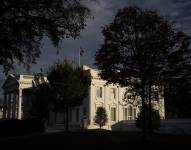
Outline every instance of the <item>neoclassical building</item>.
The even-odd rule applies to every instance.
[[[28,102],[25,100],[25,96],[23,91],[27,89],[32,88],[36,83],[34,76],[30,75],[17,75],[9,74],[2,87],[4,91],[3,111],[3,118],[18,119],[23,119],[23,113],[26,108],[25,107]],[[46,77],[43,79],[47,81]]]
[[[101,79],[98,74],[98,70],[91,68],[87,66],[83,66],[84,70],[89,71],[91,75],[91,83],[89,91],[88,97],[86,97],[81,105],[70,110],[69,115],[69,123],[71,128],[78,128],[83,127],[91,129],[98,128],[94,121],[95,114],[98,107],[105,107],[108,117],[108,121],[104,128],[106,129],[110,129],[118,123],[130,120],[135,120],[138,115],[140,111],[140,98],[138,97],[134,100],[124,101],[124,95],[127,87],[121,87],[118,85],[106,85],[106,81]],[[13,118],[24,119],[27,109],[30,98],[28,98],[23,91],[26,89],[32,88],[36,83],[34,76],[28,75],[16,75],[10,74],[3,84],[4,95],[3,116],[5,118]],[[152,105],[160,114],[161,118],[165,118],[164,99],[161,95],[157,95],[158,101],[153,101]],[[60,124],[64,124],[64,114],[60,113],[56,113],[56,115],[52,112],[50,112],[50,124],[54,124],[56,123]],[[47,81],[46,76],[43,80]]]

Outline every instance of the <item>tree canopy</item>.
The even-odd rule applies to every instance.
[[[66,105],[67,105],[71,107],[81,104],[81,103],[85,96],[87,96],[89,87],[91,82],[90,74],[88,72],[84,71],[82,67],[76,67],[66,60],[63,62],[58,62],[50,68],[50,72],[48,74],[48,81],[49,81],[52,88],[54,88],[56,93],[62,104],[59,105],[62,107]]]
[[[150,106],[146,105],[145,110],[145,124],[147,125],[145,125],[148,130],[151,128],[153,129],[151,130],[158,130],[160,128],[161,124],[161,118],[159,112],[153,108],[151,109],[152,113],[152,119],[151,117],[152,121],[152,124],[150,128],[149,122],[149,118],[150,120],[149,115],[149,107]],[[143,119],[142,121],[143,117],[142,119],[142,114],[141,112],[138,116],[138,118],[136,120],[136,125],[138,128],[142,128],[143,124]]]
[[[75,38],[79,36],[81,30],[84,29],[85,25],[86,18],[88,17],[90,11],[82,2],[82,0],[18,0],[1,0],[0,5],[0,50],[0,65],[4,66],[4,71],[6,72],[13,68],[13,63],[19,62],[27,66],[32,63],[35,63],[36,58],[39,57],[41,52],[40,47],[42,38],[45,36],[49,37],[52,42],[54,46],[58,46],[59,42],[63,39],[68,38]]]
[[[52,90],[52,89],[49,84],[45,79],[46,77],[42,74],[35,74],[34,76],[34,80],[32,89],[30,88],[25,90],[26,94],[28,93],[29,100],[31,104],[31,106],[29,109],[29,118],[32,117],[36,117],[44,121],[44,120],[48,119],[49,121],[49,111],[53,110],[54,108],[54,94]]]
[[[98,124],[101,130],[101,127],[105,125],[107,123],[108,119],[106,111],[104,107],[98,107],[96,111],[96,114],[94,119],[96,124]]]
[[[68,114],[69,108],[77,106],[81,104],[82,102],[86,97],[88,93],[90,84],[91,82],[91,77],[89,72],[82,69],[84,68],[80,67],[76,67],[66,60],[63,62],[58,62],[50,68],[50,70],[48,74],[48,80],[56,96],[56,100],[58,105],[60,105],[56,108],[61,111],[66,112],[66,130],[68,130]]]
[[[100,76],[110,82],[115,83],[119,83],[124,86],[130,85],[134,81],[136,82],[142,78],[144,78],[145,82],[153,80],[154,81],[160,83],[162,75],[165,71],[169,71],[170,65],[167,65],[167,61],[169,62],[170,59],[175,61],[175,53],[184,53],[188,48],[188,43],[187,45],[188,37],[184,33],[175,31],[175,30],[169,21],[166,20],[165,17],[159,16],[156,12],[147,10],[143,10],[139,8],[135,7],[129,7],[119,10],[113,22],[109,25],[104,27],[102,32],[105,38],[104,43],[101,47],[97,52],[95,58],[95,63],[101,71]],[[183,58],[183,55],[179,55],[179,57]],[[174,74],[175,77],[178,74]]]
[[[105,38],[103,43],[100,49],[96,52],[95,59],[95,63],[100,71],[100,76],[109,83],[117,83],[123,86],[129,86],[136,94],[141,96],[142,106],[142,110],[141,112],[144,119],[145,107],[146,93],[150,93],[151,96],[153,91],[146,92],[147,89],[151,89],[152,86],[164,86],[168,81],[178,77],[179,78],[185,75],[185,69],[183,66],[191,64],[190,61],[190,56],[189,41],[190,39],[187,35],[180,31],[178,31],[174,28],[173,24],[164,17],[157,14],[157,12],[148,10],[144,10],[137,7],[126,7],[126,8],[119,10],[112,23],[104,27],[102,32]]]

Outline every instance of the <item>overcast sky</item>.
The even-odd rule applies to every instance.
[[[47,39],[43,40],[42,52],[41,57],[37,60],[37,64],[31,65],[31,75],[35,72],[40,72],[40,68],[45,68],[44,71],[49,66],[59,59],[67,58],[73,61],[78,61],[78,50],[80,46],[85,49],[84,55],[81,59],[82,64],[87,64],[85,65],[93,66],[94,62],[94,56],[97,49],[99,49],[101,44],[103,40],[103,37],[101,33],[101,27],[110,23],[113,19],[118,9],[120,9],[126,6],[133,5],[139,6],[139,7],[151,9],[155,10],[159,12],[159,14],[164,15],[170,17],[174,21],[176,21],[176,25],[179,29],[184,31],[190,35],[191,35],[191,0],[98,0],[98,2],[93,2],[90,0],[85,0],[88,6],[92,11],[94,18],[90,18],[87,22],[87,28],[81,32],[81,36],[76,40],[70,39],[64,40],[60,47],[60,51],[58,55],[56,52],[56,49],[52,46],[50,41]],[[28,73],[24,68],[17,65],[14,73]],[[4,78],[3,73],[0,73],[0,78]]]

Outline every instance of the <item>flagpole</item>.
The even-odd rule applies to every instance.
[[[80,48],[78,49],[79,53],[79,68],[80,66]]]

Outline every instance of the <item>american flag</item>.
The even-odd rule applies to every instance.
[[[80,47],[79,52],[80,50],[80,56],[82,56],[84,52],[84,49]]]

